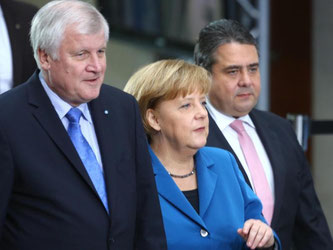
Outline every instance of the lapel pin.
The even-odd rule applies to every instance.
[[[109,111],[108,110],[104,110],[104,114],[107,115],[108,115]]]

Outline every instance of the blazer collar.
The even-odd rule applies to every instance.
[[[242,165],[237,156],[228,142],[212,117],[208,112],[209,120],[209,134],[207,139],[208,143],[208,146],[217,147],[222,148],[232,153],[236,160],[239,168],[242,173],[247,184],[251,187],[251,185],[248,177]]]
[[[207,210],[212,199],[213,195],[216,185],[217,178],[216,174],[209,169],[213,166],[213,162],[207,157],[199,150],[195,156],[196,165],[198,182],[199,204],[199,209],[200,217],[188,201],[184,195],[175,183],[155,154],[149,146],[149,151],[152,159],[152,163],[155,176],[156,183],[159,195],[160,195],[183,213],[187,215],[188,217],[207,230],[207,228],[202,218],[203,218]]]
[[[64,154],[80,174],[91,186],[92,184],[87,174],[84,170],[84,167],[74,147],[71,142],[69,137],[51,102],[44,90],[42,86],[38,77],[39,71],[36,71],[28,81],[28,102],[32,108],[32,113],[41,126],[53,141],[55,144]]]
[[[118,216],[111,211],[117,211],[123,208],[119,207],[121,197],[117,191],[119,189],[118,184],[118,177],[119,173],[118,168],[122,168],[120,162],[126,151],[123,146],[119,146],[119,135],[115,132],[119,130],[114,121],[116,114],[115,108],[117,104],[111,106],[109,96],[104,96],[104,85],[101,87],[100,96],[92,101],[88,104],[94,125],[96,135],[100,150],[104,173],[106,187],[111,217]]]
[[[199,210],[201,218],[205,215],[208,209],[210,203],[213,197],[217,182],[217,174],[211,170],[215,163],[210,159],[208,155],[204,154],[203,150],[201,149],[200,149],[195,156],[197,170],[197,174],[199,194],[199,205],[200,209]]]

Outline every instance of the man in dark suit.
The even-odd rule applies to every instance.
[[[1,95],[0,102],[0,249],[41,250],[53,250],[166,249],[165,237],[153,173],[137,104],[133,97],[110,86],[102,84],[106,67],[106,58],[105,54],[109,31],[108,25],[103,16],[89,3],[78,1],[51,1],[38,11],[32,22],[31,39],[39,70],[33,74],[27,82]]]
[[[14,87],[27,80],[36,69],[37,67],[33,56],[33,52],[29,40],[29,33],[31,21],[37,10],[35,6],[22,2],[11,0],[0,0],[0,7],[2,11],[5,26],[2,34],[9,37],[9,41],[10,49],[2,52],[3,53],[8,53],[8,55],[11,59],[12,75],[10,75],[10,82],[8,83],[10,88]],[[0,85],[0,93],[9,88]],[[7,49],[3,45],[0,49],[1,50]],[[8,64],[8,61],[3,62]],[[5,40],[5,37],[1,38]]]
[[[207,100],[207,107],[210,117],[210,130],[207,145],[223,148],[233,153],[247,182],[259,195],[260,191],[255,188],[254,177],[258,172],[260,166],[263,173],[263,181],[267,183],[267,190],[272,198],[273,203],[271,207],[262,200],[264,209],[271,209],[273,214],[271,222],[272,227],[280,237],[283,249],[315,249],[326,250],[333,249],[332,238],[324,215],[315,191],[309,167],[304,154],[288,121],[272,113],[260,111],[254,108],[259,97],[260,87],[259,58],[255,39],[245,28],[235,21],[229,20],[219,20],[209,24],[201,30],[195,50],[195,63],[205,68],[212,73],[212,85]],[[254,170],[248,166],[253,165],[248,159],[240,138],[233,125],[235,120],[240,120],[251,140],[259,159]]]

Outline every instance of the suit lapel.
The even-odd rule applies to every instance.
[[[287,173],[285,167],[288,165],[284,162],[284,158],[282,157],[281,146],[279,143],[279,136],[274,129],[271,129],[270,122],[266,120],[262,120],[260,115],[257,110],[253,110],[250,114],[250,116],[256,128],[259,137],[263,144],[271,164],[273,172],[274,178],[275,199],[274,212],[271,225],[275,223],[281,208],[281,206],[283,199],[283,195],[285,187],[285,176]]]
[[[103,102],[103,98],[101,93],[100,97],[92,101],[89,106],[93,121],[101,155],[103,165],[106,188],[107,192],[110,211],[114,211],[117,210],[118,191],[117,182],[117,167],[120,163],[123,154],[122,147],[119,147],[119,139],[114,131],[118,131],[117,125],[114,121],[115,117],[115,112],[114,107],[108,106]],[[103,86],[101,90],[102,92]],[[111,215],[115,213],[111,213]]]
[[[192,206],[167,172],[164,167],[159,160],[150,147],[149,146],[149,151],[152,159],[152,163],[154,171],[157,189],[160,196],[161,196],[184,214],[187,215],[190,219],[194,221],[202,227],[207,229],[205,224],[201,218]],[[200,207],[201,209],[201,204]]]
[[[209,115],[209,134],[207,140],[207,146],[209,146],[221,148],[226,150],[232,153],[236,160],[239,168],[243,175],[246,182],[250,187],[252,190],[252,187],[247,175],[242,165],[237,156],[228,142],[210,114]]]
[[[217,179],[217,174],[210,170],[210,169],[214,164],[210,159],[206,157],[202,154],[201,150],[199,150],[196,155],[197,178],[198,178],[199,197],[200,213],[201,218],[203,218],[208,208],[213,196],[216,187]]]
[[[95,193],[98,196],[81,160],[66,131],[53,106],[47,95],[44,90],[38,78],[39,70],[28,80],[29,87],[28,88],[28,101],[32,109],[32,113],[40,125],[48,135],[55,145],[64,155],[69,161],[74,168],[83,179],[91,188]]]

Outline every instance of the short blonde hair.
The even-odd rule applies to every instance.
[[[182,60],[170,60],[163,60],[152,63],[138,70],[128,81],[124,89],[124,91],[134,96],[138,102],[139,105],[145,131],[149,139],[151,139],[151,135],[155,134],[156,132],[149,124],[146,118],[146,111],[149,109],[154,109],[160,102],[167,100],[171,100],[180,95],[184,97],[188,94],[198,91],[204,94],[208,93],[211,83],[211,77],[210,73],[200,66],[188,63]]]

